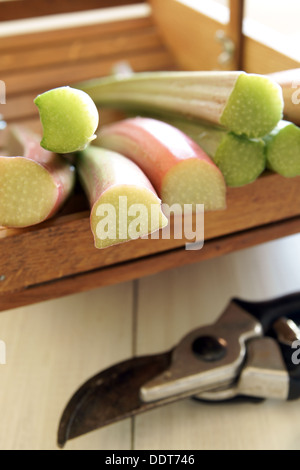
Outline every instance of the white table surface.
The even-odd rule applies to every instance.
[[[237,296],[250,300],[261,300],[300,290],[300,234],[197,264],[176,269],[136,281],[103,288],[0,313],[0,340],[6,344],[6,364],[0,364],[0,450],[33,450],[56,449],[56,434],[60,415],[67,401],[82,382],[109,365],[135,355],[164,351],[171,347],[192,328],[215,321],[232,296]],[[300,449],[300,407],[298,402],[265,401],[259,404],[220,404],[213,406],[187,399],[93,432],[68,442],[65,449],[147,450],[258,449]]]

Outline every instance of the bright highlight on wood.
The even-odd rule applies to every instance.
[[[103,127],[96,142],[100,146],[121,153],[135,162],[145,173],[153,185],[163,203],[168,205],[179,204],[183,210],[185,204],[190,204],[194,213],[197,209],[197,204],[204,204],[204,210],[220,210],[226,208],[226,186],[222,173],[208,156],[195,142],[182,132],[173,126],[155,119],[139,117],[120,121]]]
[[[276,82],[268,77],[256,74],[249,74],[239,71],[172,72],[147,72],[135,73],[128,77],[115,76],[91,80],[75,85],[80,89],[88,93],[97,106],[108,106],[126,109],[137,113],[141,111],[166,113],[209,122],[213,124],[223,126],[237,134],[243,134],[249,137],[261,137],[270,132],[282,118],[283,104],[282,90]]]
[[[37,96],[34,101],[38,108],[43,129],[43,136],[40,144],[44,148],[57,153],[68,153],[83,149],[95,138],[95,132],[98,126],[99,118],[98,111],[93,101],[87,94],[80,90],[66,86],[53,89]]]
[[[56,214],[71,193],[75,182],[75,169],[60,156],[52,153],[40,147],[39,142],[41,138],[20,127],[12,127],[7,147],[9,154],[18,156],[0,156],[0,225],[7,227],[25,227],[37,224]]]
[[[90,222],[96,248],[103,248],[148,235],[166,226],[168,221],[161,208],[161,202],[149,180],[135,163],[118,153],[90,145],[77,155],[77,168],[81,182],[89,200],[91,208]]]

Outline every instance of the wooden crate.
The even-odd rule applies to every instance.
[[[39,225],[22,230],[0,229],[0,311],[101,286],[133,279],[185,264],[193,263],[295,233],[300,232],[300,178],[286,179],[276,174],[266,173],[255,182],[242,188],[228,189],[227,210],[205,213],[205,241],[202,250],[189,251],[185,249],[186,240],[170,239],[136,240],[102,250],[95,249],[89,223],[89,210],[84,195],[80,191],[74,195],[58,216]],[[21,32],[0,37],[0,78],[6,83],[6,104],[1,106],[1,112],[8,123],[22,123],[41,133],[40,121],[33,100],[36,95],[48,89],[111,73],[113,67],[117,62],[127,60],[134,71],[217,68],[221,44],[213,44],[209,61],[192,53],[184,55],[181,48],[173,42],[174,31],[165,24],[176,25],[176,20],[189,25],[195,35],[185,35],[185,51],[194,51],[191,44],[203,40],[223,25],[173,0],[151,0],[152,11],[144,1],[138,5],[112,8],[87,12],[86,23],[76,26],[53,27],[53,19],[46,17],[31,21],[31,32]],[[241,2],[231,1],[232,13],[226,32],[237,44],[235,54],[222,68],[239,68],[243,59],[244,70],[262,72],[259,59],[256,71],[252,50],[260,51],[258,57],[271,52],[265,46],[241,35]],[[297,63],[281,54],[271,51],[276,57],[277,69],[295,67]],[[117,113],[101,110],[101,124],[119,118]],[[167,16],[157,9],[162,5],[176,8]],[[264,73],[275,71],[273,59],[268,69],[264,60]],[[95,2],[90,2],[93,9]]]

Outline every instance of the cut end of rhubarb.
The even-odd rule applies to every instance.
[[[255,181],[264,170],[266,166],[265,145],[263,141],[259,140],[249,139],[228,133],[223,138],[214,156],[214,161],[221,171],[225,179],[227,186],[234,187],[243,186],[252,182]]]
[[[25,227],[39,223],[47,218],[51,212],[58,196],[58,190],[53,181],[48,171],[39,164],[26,158],[20,157],[0,157],[0,225],[7,227]]]
[[[164,227],[168,224],[168,220],[162,211],[160,199],[149,189],[130,185],[113,186],[106,190],[94,204],[91,213],[91,228],[93,233],[96,248],[100,249],[124,242],[147,236],[156,231]]]
[[[285,177],[291,177],[300,176],[300,128],[294,124],[283,120],[278,127],[266,140],[267,144],[266,148],[267,160],[267,164],[270,169]]]
[[[226,186],[223,176],[220,171],[216,166],[205,160],[195,159],[189,159],[178,163],[168,172],[163,181],[161,198],[164,204],[171,206],[174,204],[179,204],[183,214],[188,208],[183,205],[189,204],[192,212],[197,212],[197,204],[204,204],[204,211],[218,210],[222,210],[226,208]]]
[[[96,138],[95,134],[99,121],[98,109],[88,94],[80,90],[66,86],[50,90],[36,97],[34,101],[38,108],[43,129],[43,136],[41,142],[41,146],[46,149],[56,153],[69,153],[84,149],[90,142]]]
[[[273,80],[265,76],[253,74],[246,74],[242,73],[238,78],[222,114],[220,119],[220,123],[238,135],[245,135],[253,138],[265,136],[274,128],[282,117],[283,113],[283,99],[281,87]]]

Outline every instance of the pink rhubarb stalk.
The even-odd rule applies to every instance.
[[[226,208],[226,186],[222,173],[202,149],[190,138],[177,128],[156,119],[138,117],[127,119],[102,127],[95,144],[123,154],[135,162],[145,173],[153,185],[163,203],[169,206],[178,204],[182,210],[187,209],[183,206],[189,204],[193,212],[197,212],[197,204],[204,204],[204,210],[218,210]]]

